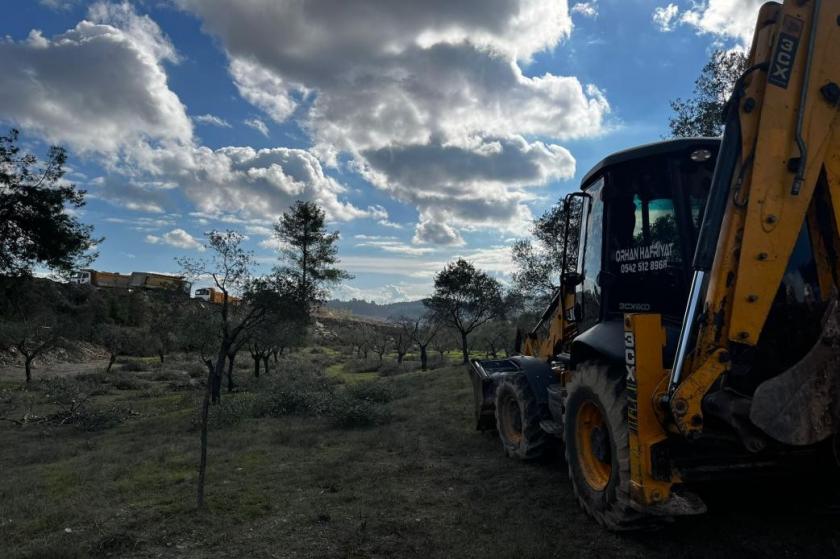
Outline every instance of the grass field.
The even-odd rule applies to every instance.
[[[717,492],[710,501],[712,511],[703,517],[681,520],[657,532],[617,536],[601,529],[579,511],[560,460],[524,465],[504,457],[493,434],[473,431],[469,382],[460,365],[378,379],[375,373],[351,373],[333,362],[341,357],[317,352],[282,361],[280,370],[253,380],[246,362],[238,372],[241,392],[224,396],[213,417],[209,453],[207,512],[194,510],[198,437],[195,424],[200,387],[188,382],[191,363],[174,361],[161,372],[150,362],[147,370],[115,372],[122,381],[100,381],[90,409],[118,411],[118,420],[87,428],[36,421],[22,425],[0,421],[0,558],[151,557],[333,557],[352,558],[385,557],[452,558],[469,557],[840,557],[840,519],[823,505],[772,486]],[[303,359],[314,360],[335,397],[363,404],[362,419],[375,410],[373,425],[358,427],[363,421],[341,423],[347,413],[256,413],[263,394],[277,394],[284,382],[297,386],[294,376]],[[15,380],[2,376],[3,401],[9,414],[28,406],[37,416],[55,412],[46,383],[24,394]],[[285,392],[284,409],[295,409]]]

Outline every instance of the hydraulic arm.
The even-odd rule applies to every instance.
[[[749,349],[759,342],[794,248],[804,228],[816,258],[821,298],[828,301],[837,285],[838,223],[840,219],[840,139],[836,123],[840,94],[840,5],[818,0],[789,0],[782,5],[770,2],[761,9],[749,57],[749,69],[737,84],[728,108],[727,124],[695,255],[693,283],[666,398],[679,429],[684,435],[703,431],[702,398],[716,382],[738,362],[748,367]],[[816,423],[832,422],[831,413],[816,417],[807,410],[796,410],[815,423],[798,443],[807,444],[828,436],[831,430]],[[753,405],[778,409],[791,405],[790,394],[763,394],[757,391]],[[828,312],[825,327],[832,330],[835,319]],[[785,439],[784,427],[775,429],[774,437]],[[754,421],[772,411],[751,414]],[[813,407],[808,397],[798,404]]]

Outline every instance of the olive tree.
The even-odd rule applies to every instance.
[[[495,279],[465,260],[459,259],[449,264],[435,276],[433,296],[423,302],[440,322],[451,327],[459,333],[464,364],[469,362],[468,336],[477,328],[489,321],[504,315],[504,302],[501,284]]]

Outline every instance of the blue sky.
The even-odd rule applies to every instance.
[[[101,270],[178,272],[174,257],[200,255],[204,232],[219,227],[244,231],[264,270],[275,261],[270,225],[294,199],[318,200],[341,235],[340,257],[355,279],[335,291],[335,296],[391,301],[417,298],[430,292],[433,274],[452,258],[463,256],[505,280],[510,270],[509,243],[527,234],[529,222],[572,189],[591,166],[608,153],[667,136],[668,100],[690,95],[694,79],[714,48],[737,48],[748,41],[760,1],[733,0],[670,2],[659,0],[431,0],[427,1],[329,0],[153,0],[133,2],[6,0],[0,45],[0,125],[20,127],[26,145],[36,151],[53,142],[69,148],[70,180],[90,193],[81,219],[106,238],[94,267]]]

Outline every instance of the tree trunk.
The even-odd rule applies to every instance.
[[[271,354],[267,353],[263,356],[263,369],[264,373],[268,374],[269,372],[269,359],[270,355]]]
[[[228,392],[231,393],[236,385],[233,380],[233,374],[235,359],[235,354],[228,355],[227,379],[228,383],[227,388]]]
[[[259,354],[254,354],[256,355],[252,355],[254,363],[254,376],[259,379],[260,373],[260,358]]]
[[[106,369],[106,373],[110,372],[110,371],[116,360],[117,356],[115,353],[111,353],[113,354],[110,354],[109,361],[108,365]]]
[[[219,404],[221,397],[221,385],[225,370],[225,364],[227,360],[227,356],[229,347],[224,347],[224,349],[219,352],[214,368],[214,373],[211,385],[211,404]]]
[[[469,364],[469,352],[467,342],[467,332],[461,332],[462,349],[463,357],[463,364]]]
[[[25,355],[25,381],[28,388],[31,382],[31,366],[34,359],[34,355]]]
[[[419,345],[420,351],[421,370],[426,371],[427,369],[427,363],[428,359],[426,347],[425,345]]]
[[[164,364],[165,360],[165,354],[163,350],[159,350],[158,352],[160,364]]]
[[[398,364],[402,364],[405,354],[406,353],[402,353],[398,352],[397,358],[397,362]]]
[[[204,509],[205,505],[204,496],[205,478],[207,458],[207,430],[211,390],[215,374],[215,369],[211,360],[205,360],[208,370],[208,377],[204,397],[202,402],[201,415],[200,454],[200,459],[198,476],[197,499],[197,509]]]

